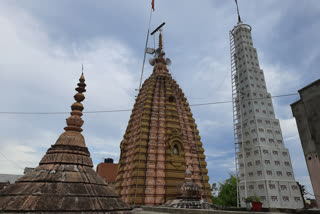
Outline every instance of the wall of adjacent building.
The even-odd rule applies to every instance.
[[[296,121],[303,150],[313,188],[317,203],[318,207],[320,207],[320,157],[320,93],[320,79],[319,79],[299,91],[301,99],[291,105],[292,111]]]

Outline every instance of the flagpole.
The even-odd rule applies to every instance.
[[[150,27],[152,16],[152,14],[153,8],[151,7],[150,15],[149,20],[147,35],[145,47],[144,51],[144,55],[142,67],[141,78],[140,76],[139,90],[140,92],[142,81],[143,76],[145,61],[146,55],[146,51],[148,43],[149,35]]]

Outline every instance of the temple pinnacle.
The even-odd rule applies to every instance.
[[[84,108],[82,104],[81,103],[85,98],[86,97],[82,94],[87,91],[86,90],[85,87],[86,87],[85,80],[83,73],[83,71],[79,80],[78,86],[75,90],[79,93],[75,93],[74,98],[76,102],[72,104],[71,109],[71,116],[66,119],[67,126],[64,129],[67,131],[75,131],[82,132],[82,128],[81,128],[84,122],[81,117],[83,115],[82,112]]]
[[[162,34],[160,30],[159,37],[159,49],[162,50],[163,49],[162,38]]]

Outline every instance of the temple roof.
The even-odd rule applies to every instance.
[[[86,86],[84,77],[82,73],[76,90],[78,93],[73,98],[77,101],[71,105],[71,116],[67,118],[67,126],[63,129],[67,130],[62,133],[54,145],[49,148],[37,167],[33,170],[17,180],[15,184],[10,185],[0,192],[0,212],[11,213],[21,212],[36,213],[66,213],[114,213],[118,212],[125,213],[132,208],[124,203],[108,186],[96,173],[92,168],[93,164],[83,136],[81,127],[84,122],[81,118],[83,107],[81,103],[85,98],[83,94]]]
[[[171,199],[176,198],[179,194],[177,188],[178,185],[184,182],[186,165],[190,166],[190,171],[193,182],[200,186],[200,194],[205,200],[210,197],[209,186],[204,151],[197,127],[187,100],[178,84],[172,77],[167,66],[171,63],[165,56],[162,41],[162,35],[160,31],[159,38],[159,48],[155,51],[154,56],[149,62],[153,67],[153,72],[144,82],[137,96],[127,128],[120,146],[121,152],[116,185],[116,189],[124,201],[130,204],[141,205],[160,205]]]

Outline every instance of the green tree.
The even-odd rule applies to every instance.
[[[212,200],[214,204],[222,206],[236,206],[237,204],[237,186],[236,179],[235,175],[230,173],[230,178],[225,180],[223,183],[219,183],[219,187],[218,190],[219,192],[217,196],[216,196],[213,194]]]

